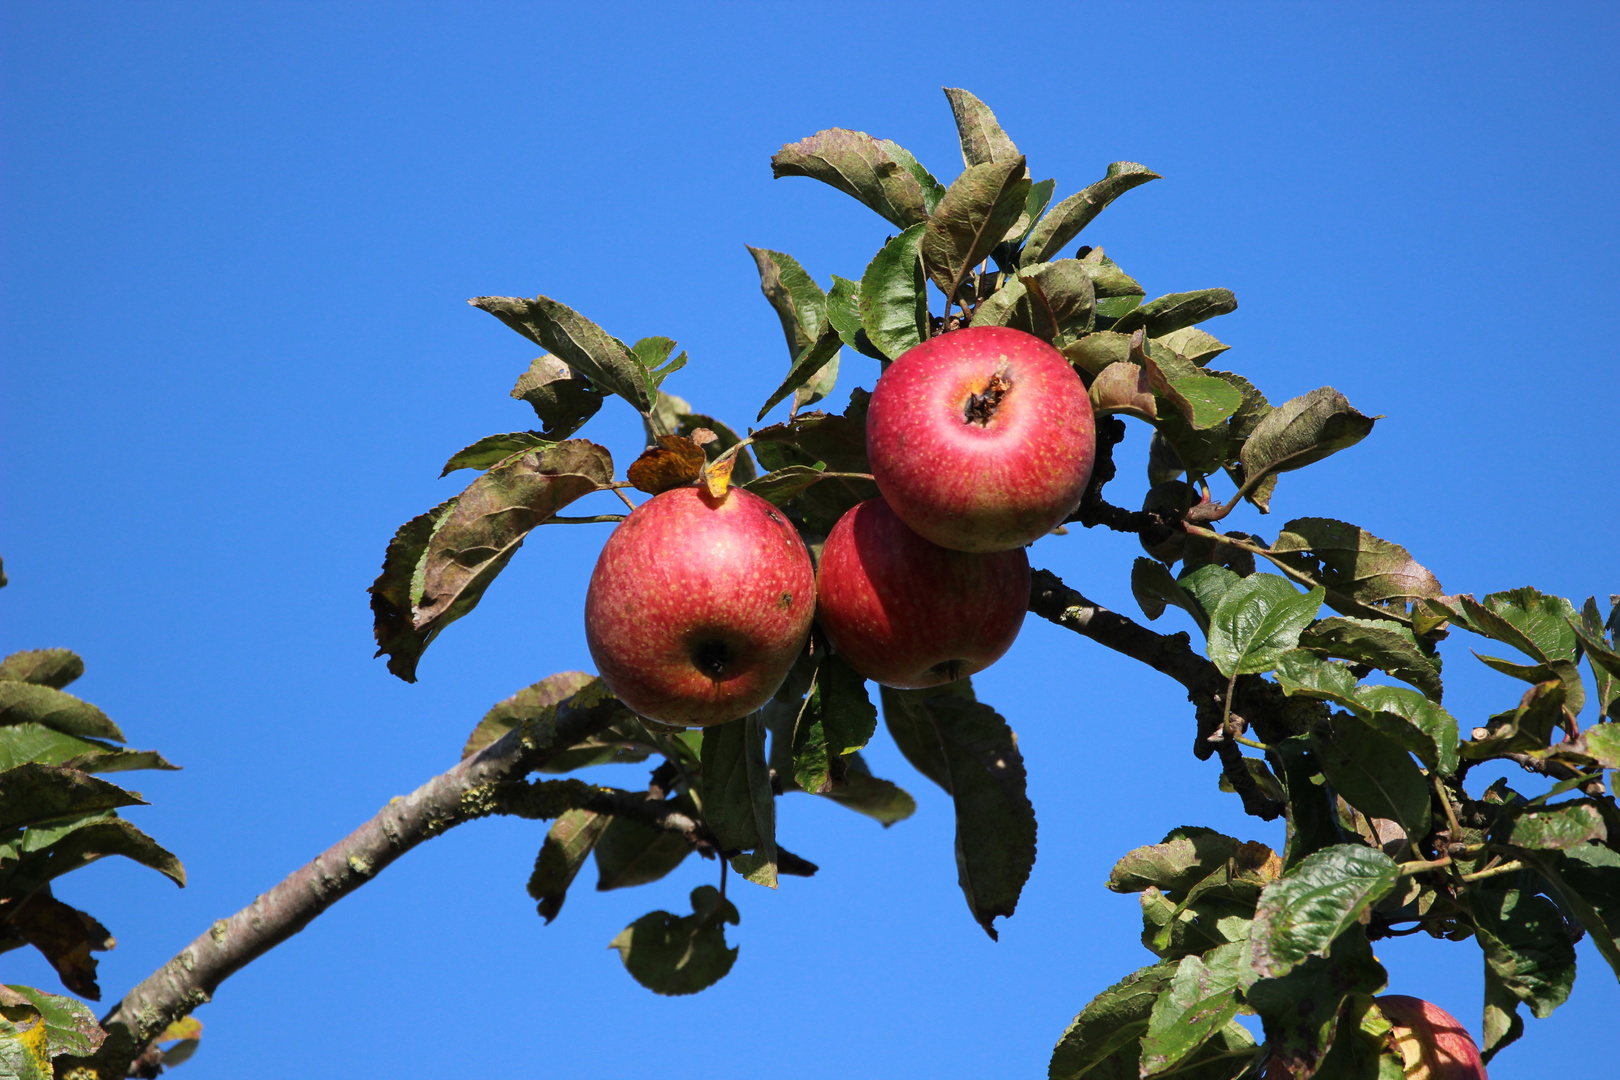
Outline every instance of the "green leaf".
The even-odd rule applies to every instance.
[[[1094,377],[1116,363],[1131,363],[1130,335],[1117,334],[1110,331],[1097,331],[1089,334],[1075,341],[1065,343],[1060,350],[1076,367]],[[993,301],[994,297],[984,303]]]
[[[1160,995],[1171,983],[1179,966],[1177,962],[1162,962],[1138,970],[1099,994],[1077,1015],[1056,1045],[1049,1064],[1049,1080],[1079,1080],[1121,1049],[1134,1050],[1139,1039],[1148,1028],[1154,1007]]]
[[[834,783],[829,791],[823,792],[822,796],[874,819],[886,828],[898,821],[909,817],[916,811],[916,803],[911,795],[893,783],[873,776],[859,752],[848,755],[844,760],[845,772],[842,780]]]
[[[820,337],[827,320],[828,303],[826,295],[799,263],[788,254],[749,246],[748,250],[756,262],[762,292],[775,311],[781,323],[790,358],[796,358]]]
[[[10,769],[26,761],[35,761],[47,765],[59,765],[89,773],[100,773],[147,769],[177,770],[178,766],[173,765],[156,752],[126,750],[106,742],[64,734],[38,724],[25,723],[0,727],[0,771]]]
[[[82,816],[131,805],[147,805],[140,795],[73,769],[28,762],[0,774],[0,831],[63,818]]]
[[[1586,728],[1576,739],[1556,744],[1544,752],[1544,757],[1588,768],[1595,765],[1608,769],[1620,769],[1620,723],[1604,722]],[[0,739],[4,731],[0,730]]]
[[[1178,584],[1202,611],[1205,615],[1200,618],[1195,616],[1201,627],[1208,634],[1208,616],[1216,610],[1222,599],[1242,578],[1235,572],[1223,566],[1214,563],[1184,570],[1177,580]]]
[[[1172,1070],[1230,1022],[1237,1013],[1237,967],[1242,947],[1238,943],[1219,946],[1204,956],[1185,956],[1178,964],[1175,975],[1156,1000],[1142,1041],[1140,1076],[1151,1077]]]
[[[1585,799],[1548,806],[1529,807],[1510,815],[1493,830],[1493,837],[1512,846],[1541,850],[1557,850],[1573,848],[1593,840],[1604,841],[1608,836],[1604,819],[1596,805]]]
[[[1591,936],[1594,944],[1616,974],[1620,976],[1620,853],[1603,844],[1589,843],[1576,846],[1551,858],[1538,852],[1520,852],[1520,858],[1553,884],[1559,894]]]
[[[756,823],[748,770],[746,721],[738,720],[705,728],[702,735],[703,814],[723,851],[750,850],[760,845],[761,839]]]
[[[1395,821],[1414,843],[1428,832],[1430,799],[1427,781],[1403,748],[1356,719],[1336,714],[1326,727],[1320,727],[1310,735],[1312,749],[1326,779],[1341,796],[1367,816]]]
[[[777,506],[785,505],[813,485],[825,478],[825,467],[791,465],[757,478],[744,485],[746,489]]]
[[[1428,767],[1449,775],[1456,771],[1458,763],[1459,730],[1457,721],[1449,712],[1420,695],[1404,688],[1363,684],[1355,689],[1352,706],[1358,717],[1417,756]]]
[[[457,452],[446,463],[440,474],[441,478],[454,471],[468,468],[485,470],[517,454],[546,449],[555,445],[554,441],[543,438],[539,432],[525,431],[499,434],[486,437]]]
[[[1365,942],[1357,924],[1363,914],[1394,888],[1397,878],[1397,864],[1381,852],[1359,845],[1339,844],[1307,856],[1262,892],[1241,966],[1240,983],[1246,991],[1262,980],[1275,980],[1287,975],[1311,957],[1327,958],[1336,939],[1348,931]]]
[[[594,852],[598,873],[597,892],[646,884],[664,877],[683,861],[693,849],[681,834],[630,819],[615,816],[596,841]],[[683,796],[678,802],[690,813],[690,809]]]
[[[866,473],[870,471],[865,452],[865,410],[869,394],[858,388],[851,392],[850,404],[841,416],[816,411],[753,433],[753,447],[763,468],[775,471],[794,465],[825,465],[830,472]],[[797,505],[807,527],[824,534],[830,531],[840,516],[859,502],[879,495],[873,481],[854,478],[830,478],[801,493]]]
[[[1199,367],[1203,367],[1212,359],[1230,348],[1206,332],[1195,327],[1185,327],[1156,338],[1156,344],[1165,347]]]
[[[919,224],[907,229],[888,241],[868,265],[861,278],[858,303],[860,324],[870,344],[892,360],[927,338],[929,330],[926,285],[919,248],[926,226]]]
[[[1573,604],[1565,598],[1541,593],[1534,588],[1526,587],[1487,595],[1478,604],[1470,597],[1462,597],[1462,605],[1469,618],[1469,628],[1514,646],[1539,662],[1574,661],[1580,644],[1572,623],[1578,616]]]
[[[1351,407],[1343,395],[1331,387],[1323,387],[1278,405],[1261,419],[1243,445],[1239,458],[1249,479],[1304,467],[1358,442],[1371,431],[1377,417],[1367,417]]]
[[[1555,903],[1526,889],[1495,890],[1477,887],[1469,893],[1468,901],[1487,966],[1504,987],[1530,1007],[1536,1018],[1545,1018],[1567,999],[1575,977],[1575,949]]]
[[[997,937],[992,921],[998,916],[1010,917],[1035,861],[1036,819],[1025,790],[1025,769],[1016,739],[1004,720],[991,707],[956,696],[942,695],[927,699],[924,706],[938,735],[956,812],[956,849],[960,883],[972,914],[993,940]]]
[[[28,723],[38,724],[64,734],[100,738],[123,742],[123,733],[99,708],[59,689],[27,682],[0,681],[0,727]]]
[[[1010,162],[971,165],[951,184],[935,213],[929,219],[919,246],[926,274],[940,288],[949,305],[972,268],[988,257],[1022,212],[1030,187],[1022,156]]]
[[[797,410],[819,402],[830,396],[835,388],[841,364],[841,353],[835,353],[830,361],[825,364],[795,391],[793,410]]]
[[[808,175],[852,196],[902,229],[928,220],[927,193],[914,172],[915,159],[906,153],[907,161],[897,160],[891,149],[895,144],[877,140],[864,132],[836,128],[823,130],[796,143],[783,146],[771,159],[773,178]]]
[[[1403,547],[1377,537],[1354,525],[1326,518],[1298,518],[1287,523],[1270,549],[1287,563],[1312,575],[1329,590],[1328,603],[1339,609],[1348,603],[1402,610],[1417,598],[1440,596],[1441,586],[1431,573],[1415,561]]]
[[[1338,702],[1352,701],[1356,686],[1356,677],[1346,664],[1325,660],[1301,647],[1284,653],[1279,657],[1274,669],[1276,679],[1286,696],[1302,695],[1308,698]]]
[[[1000,325],[1022,330],[1048,341],[1088,334],[1092,327],[1095,302],[1093,286],[1087,267],[1078,260],[1069,259],[1032,265],[1019,271],[1017,277],[980,305],[973,319],[973,326]]]
[[[1524,1021],[1517,1011],[1519,999],[1506,985],[1487,961],[1484,967],[1484,1001],[1482,1060],[1487,1066],[1494,1056],[1508,1045],[1518,1040],[1524,1032]]]
[[[49,1059],[61,1056],[89,1057],[100,1047],[106,1036],[90,1009],[81,1002],[67,997],[46,993],[31,987],[19,985],[6,985],[0,995],[0,1006],[14,1007],[26,1001],[38,1014],[45,1030],[45,1054]]]
[[[1248,936],[1253,910],[1253,902],[1243,903],[1224,898],[1205,896],[1175,903],[1157,888],[1151,886],[1142,892],[1140,899],[1143,917],[1142,945],[1163,959],[1178,959],[1183,955],[1201,954],[1226,943],[1240,943]]]
[[[422,652],[444,627],[472,610],[530,532],[575,499],[604,487],[613,479],[613,464],[606,449],[584,440],[569,440],[547,449],[515,457],[484,473],[456,498],[404,525],[389,546],[382,573],[370,589],[380,653],[390,653],[389,670],[408,682],[415,682],[415,666]]]
[[[548,354],[532,360],[528,370],[519,377],[509,396],[530,404],[543,425],[538,437],[548,440],[562,440],[573,434],[600,410],[606,394],[557,357]]]
[[[1149,620],[1157,620],[1163,613],[1167,604],[1173,604],[1189,613],[1202,631],[1208,633],[1208,619],[1202,606],[1182,588],[1163,564],[1155,560],[1139,557],[1134,560],[1131,577],[1132,594]]]
[[[651,378],[648,370],[624,343],[567,306],[544,296],[532,299],[486,296],[469,299],[470,304],[495,316],[512,329],[537,343],[591,381],[597,388],[618,394],[643,414],[651,409],[657,385]]]
[[[1331,617],[1317,622],[1301,633],[1300,648],[1378,668],[1417,687],[1427,697],[1437,703],[1442,699],[1443,685],[1440,676],[1440,659],[1423,651],[1410,629],[1394,621],[1339,617]]]
[[[970,679],[963,679],[943,686],[917,690],[901,690],[880,686],[880,697],[885,724],[903,756],[921,773],[949,794],[951,789],[948,765],[939,736],[933,724],[927,702],[937,696],[954,695],[969,701],[975,701]]]
[[[1138,356],[1153,389],[1159,396],[1171,404],[1195,430],[1207,430],[1225,422],[1244,405],[1244,396],[1240,390],[1219,377],[1204,373],[1190,362],[1161,346],[1149,342],[1134,356]]]
[[[429,511],[413,518],[400,527],[387,546],[382,571],[369,590],[374,620],[374,634],[379,647],[376,655],[388,654],[388,671],[407,682],[415,682],[415,666],[434,635],[418,633],[414,621],[415,605],[422,597],[422,576],[429,540],[455,507],[458,498],[452,498]]]
[[[1184,826],[1172,830],[1160,843],[1134,849],[1119,860],[1110,873],[1105,886],[1115,892],[1139,892],[1151,887],[1170,893],[1185,893],[1216,870],[1235,858],[1249,845],[1209,828],[1198,826]]]
[[[762,407],[756,419],[761,421],[768,412],[789,395],[821,374],[823,368],[836,358],[842,343],[838,331],[829,324],[818,339],[796,358],[783,382]]]
[[[1003,242],[1016,246],[1022,244],[1049,204],[1056,187],[1055,178],[1033,183],[1026,199],[1024,211]]]
[[[729,972],[739,951],[737,947],[726,947],[723,925],[741,922],[737,909],[710,885],[694,888],[690,898],[693,914],[679,917],[664,911],[655,911],[637,920],[614,938],[609,947],[618,949],[625,967],[638,983],[662,995],[683,995],[695,993],[717,982]]]
[[[1222,287],[1189,292],[1168,294],[1134,308],[1122,317],[1112,328],[1115,332],[1128,334],[1140,329],[1145,330],[1149,338],[1158,338],[1201,322],[1237,310],[1237,302],[1232,292]]]
[[[1595,599],[1589,597],[1582,610],[1581,623],[1571,622],[1593,675],[1596,687],[1599,713],[1612,719],[1620,720],[1620,653],[1610,649],[1604,635]]]
[[[1292,869],[1310,856],[1344,841],[1334,794],[1320,778],[1321,771],[1308,736],[1302,735],[1275,741],[1271,745],[1272,753],[1281,760],[1282,770],[1279,776],[1288,792],[1287,836],[1283,856],[1284,868]]]
[[[1470,760],[1480,760],[1500,754],[1519,751],[1535,752],[1547,748],[1552,731],[1564,721],[1565,685],[1558,681],[1548,681],[1531,687],[1522,698],[1518,707],[1490,718],[1486,723],[1487,735],[1462,744],[1459,748],[1460,756]]]
[[[860,283],[833,274],[833,287],[827,294],[827,320],[839,333],[844,344],[864,353],[871,348],[869,341],[864,349],[861,344]]]
[[[734,857],[731,863],[746,879],[773,889],[777,887],[778,865],[781,861],[783,872],[799,873],[789,865],[789,853],[780,852],[776,842],[775,795],[766,753],[767,721],[762,711],[745,718],[745,765],[746,779],[754,821],[757,843],[751,855]],[[809,865],[808,872],[814,874],[815,866]]]
[[[966,89],[945,88],[944,92],[951,106],[957,126],[964,164],[969,167],[986,164],[1022,163],[1022,157],[1017,148],[1003,130],[988,106]]]
[[[81,658],[70,650],[61,648],[20,651],[10,655],[0,662],[0,681],[14,681],[41,685],[60,690],[84,674],[84,664]]]
[[[31,829],[24,833],[22,857],[19,864],[0,875],[9,875],[8,890],[26,891],[109,855],[120,855],[160,872],[183,888],[186,882],[185,870],[178,859],[129,822],[111,817],[80,820],[58,829]]]
[[[1227,590],[1210,618],[1208,649],[1210,658],[1225,675],[1262,673],[1271,670],[1282,654],[1297,646],[1300,631],[1315,618],[1323,599],[1323,589],[1317,588],[1302,596],[1285,577],[1257,573],[1236,582]]]
[[[798,719],[793,738],[795,780],[805,791],[820,794],[828,793],[843,771],[841,758],[862,748],[875,732],[876,710],[869,698],[863,677],[838,656],[830,655],[823,660],[818,670],[806,705]]]
[[[877,140],[879,146],[916,179],[923,192],[925,214],[932,214],[936,208],[946,189],[911,153],[891,140]]]
[[[1104,178],[1056,204],[1032,229],[1026,240],[1021,262],[1028,264],[1048,261],[1079,234],[1092,220],[1116,198],[1135,187],[1161,177],[1143,166],[1132,162],[1116,162],[1109,165]]]
[[[495,705],[470,735],[462,756],[472,756],[514,729],[525,725],[540,737],[549,739],[554,727],[556,711],[565,701],[577,708],[610,708],[614,716],[607,726],[548,759],[537,771],[554,775],[602,764],[628,764],[644,761],[657,747],[637,717],[616,699],[604,682],[583,672],[564,672],[546,678]]]
[[[527,888],[530,897],[538,901],[537,911],[547,925],[555,919],[564,903],[569,887],[612,819],[611,816],[575,809],[565,812],[553,823],[539,852]]]

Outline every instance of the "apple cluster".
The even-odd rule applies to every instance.
[[[610,537],[593,572],[586,603],[587,642],[599,673],[621,700],[644,716],[672,725],[703,726],[727,722],[759,709],[781,685],[817,620],[834,650],[861,675],[887,686],[913,689],[951,682],[988,667],[1004,654],[1018,635],[1029,600],[1030,572],[1024,546],[1056,529],[1078,505],[1092,473],[1095,445],[1092,405],[1081,379],[1062,355],[1037,337],[1001,326],[960,329],[928,340],[895,359],[876,384],[868,407],[866,439],[870,468],[881,496],[847,510],[827,536],[817,569],[795,527],[769,502],[745,490],[731,489],[716,497],[701,485],[668,490],[636,508]]]

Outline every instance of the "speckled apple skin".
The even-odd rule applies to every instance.
[[[781,512],[764,499],[734,487],[718,503],[694,486],[663,492],[636,508],[608,539],[593,572],[586,599],[585,623],[588,648],[606,685],[634,712],[671,725],[706,726],[737,719],[761,708],[781,684],[806,641],[815,611],[815,572],[802,539]],[[699,650],[720,641],[733,658],[724,674],[716,676],[698,666]]]
[[[990,553],[970,553],[939,547],[910,530],[881,498],[859,504],[841,517],[826,540],[817,572],[818,620],[838,653],[861,674],[891,688],[919,688],[943,684],[984,669],[1002,656],[1018,636],[1028,605],[1031,579],[1027,555],[1022,548]]]
[[[1455,1017],[1431,1002],[1406,995],[1386,995],[1375,999],[1380,1010],[1395,1027],[1392,1036],[1395,1048],[1402,1058],[1408,1080],[1487,1080],[1487,1073],[1477,1046],[1468,1031]]]
[[[1024,546],[1051,532],[1077,507],[1091,475],[1095,453],[1095,429],[1091,401],[1078,375],[1058,351],[1034,336],[1004,327],[982,327],[952,331],[923,343],[900,356],[878,380],[867,413],[867,449],[872,473],[881,494],[911,528],[936,544],[962,551],[989,552]],[[965,414],[970,397],[983,392],[997,371],[1012,384],[986,425],[970,422]]]

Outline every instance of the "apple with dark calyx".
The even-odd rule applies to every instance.
[[[718,499],[696,486],[666,490],[636,508],[612,533],[599,556],[587,593],[585,619],[588,648],[606,685],[635,713],[672,726],[709,726],[734,720],[761,708],[778,689],[807,640],[815,608],[815,572],[804,544],[793,525],[768,501],[734,486]]]
[[[1487,1073],[1477,1046],[1465,1027],[1453,1016],[1433,1003],[1415,997],[1400,995],[1386,995],[1374,999],[1381,1012],[1395,1026],[1391,1036],[1395,1048],[1402,1058],[1408,1080],[1487,1080]]]
[[[863,676],[893,688],[919,688],[944,684],[981,670],[998,660],[1016,639],[1028,605],[1031,584],[1028,557],[1022,548],[986,553],[970,553],[940,547],[913,532],[881,498],[865,501],[842,515],[824,544],[817,573],[817,618],[836,651]]]
[[[878,489],[899,517],[915,531],[939,545],[961,551],[990,552],[1022,547],[1053,531],[1078,506],[1091,475],[1095,454],[1095,431],[1092,407],[1086,388],[1063,355],[1031,334],[1003,327],[976,327],[947,332],[900,355],[877,381],[867,412],[867,453]]]

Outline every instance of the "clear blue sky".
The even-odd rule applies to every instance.
[[[1232,522],[1262,532],[1303,514],[1341,517],[1408,546],[1452,592],[1534,585],[1578,599],[1617,591],[1615,341],[1620,338],[1620,22],[1612,5],[1377,4],[639,5],[12,3],[0,5],[0,544],[12,585],[0,594],[0,649],[69,645],[89,664],[76,690],[186,771],[132,776],[154,805],[127,814],[186,861],[188,889],[115,859],[73,876],[60,894],[99,916],[120,940],[100,968],[109,999],[382,806],[449,765],[488,705],[549,672],[589,666],[580,619],[584,584],[605,526],[537,533],[474,615],[445,631],[408,687],[373,660],[366,591],[396,525],[460,489],[438,467],[467,442],[533,422],[506,393],[536,349],[463,301],[487,293],[557,296],[625,339],[668,334],[693,357],[669,388],[742,425],[780,380],[786,355],[744,243],[793,252],[816,277],[858,276],[888,226],[852,201],[808,180],[771,181],[768,158],[783,143],[835,125],[896,139],[947,180],[960,161],[941,85],[968,87],[985,99],[1061,198],[1128,158],[1165,176],[1119,201],[1087,231],[1154,294],[1226,285],[1243,306],[1207,328],[1235,347],[1226,359],[1277,401],[1329,383],[1382,423],[1365,443],[1281,484],[1272,518]],[[659,999],[632,983],[606,942],[646,910],[679,907],[716,866],[694,858],[656,885],[598,895],[588,867],[556,923],[543,927],[523,889],[544,825],[499,820],[466,826],[420,849],[221,989],[186,1077],[540,1075],[1039,1077],[1054,1040],[1092,994],[1144,962],[1136,900],[1101,888],[1117,856],[1191,821],[1279,844],[1190,754],[1191,710],[1173,683],[1036,619],[979,688],[1019,732],[1040,824],[1040,862],[998,945],[972,923],[956,885],[949,802],[879,738],[870,763],[919,797],[918,815],[890,829],[801,795],[781,806],[783,842],[824,868],[773,893],[738,885],[740,959],[728,979],[694,999]],[[1501,1075],[1548,1079],[1591,1071],[1591,1033],[1611,1031],[1620,991],[1587,944],[1573,1000],[1499,1059]],[[1396,990],[1435,999],[1479,1029],[1479,951],[1415,938],[1378,944]],[[1127,614],[1134,539],[1087,533],[1038,543],[1031,560]],[[1446,646],[1447,705],[1470,724],[1517,701],[1519,685],[1478,665],[1459,634]],[[611,403],[586,431],[628,464],[641,438],[629,410]],[[4,980],[56,985],[43,962],[20,951],[0,958]],[[1121,452],[1121,476],[1138,486],[1146,439],[1136,427]],[[876,365],[846,352],[844,386],[871,385]]]

